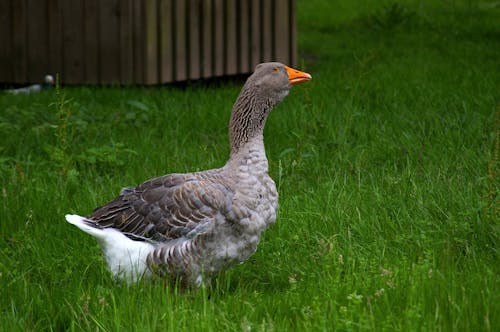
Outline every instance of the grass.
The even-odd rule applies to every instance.
[[[227,130],[230,109],[242,82],[206,86],[170,87],[67,87],[30,96],[0,95],[0,328],[5,331],[52,330],[152,331],[163,330],[243,331],[366,330],[494,331],[499,329],[499,191],[498,158],[500,119],[499,7],[495,1],[419,1],[383,2],[298,0],[297,5],[301,66],[313,75],[313,81],[294,88],[287,99],[270,115],[265,134],[271,174],[280,190],[280,209],[277,224],[265,233],[258,250],[249,261],[219,276],[209,289],[182,291],[157,279],[129,286],[117,283],[108,275],[96,241],[64,222],[64,213],[85,214],[114,197],[122,187],[139,183],[148,178],[171,172],[184,172],[222,166],[228,157]]]

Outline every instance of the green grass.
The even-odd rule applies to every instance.
[[[0,331],[52,330],[155,331],[163,330],[222,331],[264,331],[305,330],[496,331],[500,328],[498,235],[500,230],[498,157],[500,120],[500,8],[496,1],[403,1],[394,6],[392,2],[298,0],[297,4],[301,68],[313,74],[313,81],[293,88],[288,98],[269,117],[265,135],[271,174],[281,192],[278,223],[265,233],[258,250],[249,261],[219,276],[209,289],[182,291],[157,279],[129,286],[115,282],[107,272],[96,241],[65,222],[64,213],[85,214],[114,197],[121,188],[166,173],[199,170],[222,166],[228,155],[227,124],[231,107],[242,82],[226,83],[216,86],[125,88],[68,87],[31,96],[0,95]]]

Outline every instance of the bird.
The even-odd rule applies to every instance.
[[[286,97],[293,85],[311,80],[312,75],[277,62],[259,63],[246,81],[232,109],[229,125],[230,156],[224,167],[189,173],[174,173],[151,179],[135,187],[124,188],[116,198],[84,217],[67,213],[66,220],[97,239],[101,247],[110,272],[118,279],[130,283],[155,275],[180,281],[184,285],[199,287],[208,284],[216,274],[248,259],[256,251],[262,232],[275,223],[278,206],[278,194],[275,183],[268,173],[268,162],[265,151],[263,133],[266,120],[272,109]]]
[[[13,94],[27,94],[36,93],[46,89],[50,88],[55,84],[54,79],[52,75],[48,74],[44,76],[44,82],[41,84],[35,84],[28,86],[20,88],[14,89],[4,90],[8,93]]]

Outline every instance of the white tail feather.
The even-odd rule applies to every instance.
[[[116,229],[112,228],[99,229],[93,227],[86,222],[84,217],[76,215],[71,215],[67,214],[65,217],[68,222],[76,226],[83,231],[95,237],[99,242],[103,250],[106,261],[111,272],[116,276],[127,281],[136,281],[144,275],[149,273],[146,262],[147,257],[155,248],[152,244],[144,241],[135,241],[129,238]]]

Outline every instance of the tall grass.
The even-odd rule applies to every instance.
[[[280,194],[280,209],[277,224],[266,232],[256,254],[247,262],[219,276],[209,288],[185,291],[158,279],[127,285],[115,282],[107,272],[96,241],[64,222],[64,213],[85,214],[114,197],[120,189],[166,173],[207,169],[223,165],[228,155],[227,125],[231,107],[243,82],[183,87],[65,87],[31,96],[0,95],[0,330],[55,330],[152,331],[163,330],[256,330],[260,331],[307,330],[397,330],[494,331],[499,329],[498,245],[499,197],[498,157],[500,110],[499,9],[494,2],[460,2],[407,1],[395,2],[307,1],[297,1],[301,68],[313,74],[313,81],[293,88],[286,100],[269,117],[265,134],[271,176],[276,180]]]

